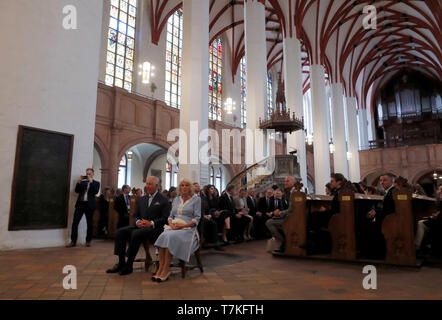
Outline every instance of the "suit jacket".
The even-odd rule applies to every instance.
[[[114,208],[118,213],[120,217],[128,217],[129,213],[126,202],[124,196],[124,194],[121,194],[115,199]],[[130,196],[129,198],[129,203],[130,201]]]
[[[250,196],[247,196],[247,205],[249,209],[249,214],[253,216],[256,214],[257,210],[257,204],[255,199],[252,200]]]
[[[136,226],[136,221],[142,219],[152,221],[155,229],[162,229],[167,222],[170,213],[170,209],[169,202],[167,198],[163,196],[158,192],[153,199],[150,206],[148,206],[148,196],[146,195],[140,198],[137,204],[136,209],[134,213],[134,225]]]
[[[230,215],[236,214],[235,204],[232,196],[232,200],[229,199],[229,195],[226,193],[219,198],[219,205],[218,203],[219,210],[223,211],[227,211]]]
[[[268,212],[269,212],[273,211],[269,209],[271,209],[271,199],[274,197],[270,197],[269,199],[269,203],[267,206],[267,198],[265,197],[261,197],[258,202],[257,211],[260,212],[264,214]]]
[[[393,188],[392,186],[388,191],[384,197],[382,204],[382,208],[379,213],[380,215],[379,217],[381,221],[388,215],[394,213],[395,213],[395,205],[393,197],[393,190],[395,190],[394,186]]]
[[[278,199],[278,204],[276,207],[275,202],[275,197],[273,196],[270,198],[270,202],[268,210],[270,212],[272,212],[278,209],[281,211],[286,210],[288,207],[287,199],[286,201],[284,198]]]
[[[100,189],[100,182],[93,180],[90,184],[87,196],[88,201],[87,199],[88,206],[91,210],[95,210],[96,208],[96,202],[95,197],[98,193]],[[77,183],[75,188],[75,192],[79,194],[77,199],[76,206],[74,207],[78,208],[80,202],[83,202],[83,196],[87,189],[88,181],[81,181]]]
[[[287,200],[288,204],[288,208],[286,210],[282,210],[280,213],[280,218],[285,219],[288,215],[292,213],[293,209],[293,203],[292,201],[293,195],[295,192],[295,188],[292,188],[292,189],[289,196]],[[278,219],[278,217],[273,216],[272,218],[274,219]]]

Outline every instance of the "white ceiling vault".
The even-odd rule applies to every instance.
[[[441,83],[442,73],[442,0],[436,0],[364,0],[260,0],[266,4],[266,28],[268,68],[277,67],[281,72],[283,57],[283,37],[288,36],[297,37],[302,42],[304,81],[304,91],[309,89],[309,64],[324,64],[329,81],[342,82],[348,96],[357,96],[360,107],[364,108],[371,85],[375,91],[403,68],[416,70]],[[232,75],[237,74],[240,61],[245,53],[244,12],[244,1],[232,0],[210,0],[210,37],[211,41],[224,34],[229,43],[226,47],[232,58]],[[153,42],[157,43],[170,15],[182,6],[182,0],[150,0],[150,12]],[[377,10],[377,27],[375,30],[363,28],[363,19],[367,16],[362,12],[367,5],[374,5]]]

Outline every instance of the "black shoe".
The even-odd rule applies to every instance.
[[[119,264],[115,264],[113,267],[107,270],[106,269],[106,273],[119,273],[124,267]]]
[[[272,251],[272,253],[274,253],[279,254],[284,253],[284,248],[282,247],[279,248]]]
[[[128,266],[126,266],[119,272],[119,276],[120,274],[121,276],[131,274],[133,272],[133,268]]]
[[[76,245],[76,244],[72,242],[67,245],[66,244],[66,248],[75,247]]]

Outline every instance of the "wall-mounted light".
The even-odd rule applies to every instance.
[[[330,141],[329,145],[329,149],[331,154],[334,154],[335,150],[335,146],[333,142],[334,141]]]
[[[153,77],[155,76],[154,69],[155,71],[155,66],[151,64],[152,63],[146,61],[142,64],[139,65],[139,75],[143,76],[142,77],[142,83],[145,84],[149,84],[150,82],[151,77]]]
[[[436,171],[433,173],[433,179],[436,179],[434,180],[438,179],[438,175]]]
[[[225,100],[227,101],[223,104],[225,105],[224,110],[225,110],[227,114],[232,114],[234,109],[235,111],[236,109],[236,102],[231,98],[229,97]]]
[[[351,152],[347,152],[347,160],[351,160],[352,158],[352,153]]]
[[[133,158],[133,152],[132,151],[128,151],[127,154],[127,158],[128,160],[132,160]]]
[[[313,136],[309,134],[307,134],[306,138],[306,142],[309,146],[313,144]]]

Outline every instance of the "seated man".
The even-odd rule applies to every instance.
[[[285,248],[284,246],[285,242],[282,227],[285,220],[292,211],[293,206],[292,201],[292,196],[295,191],[294,187],[297,182],[296,178],[292,176],[287,176],[285,180],[285,188],[291,190],[288,199],[289,206],[286,210],[280,211],[282,210],[276,209],[273,213],[272,218],[266,221],[266,225],[270,232],[272,236],[275,240],[280,247],[274,251],[279,253],[284,252]]]
[[[394,176],[388,173],[380,175],[380,183],[382,187],[386,192],[381,206],[372,209],[367,213],[366,218],[371,220],[370,228],[364,231],[364,238],[363,240],[371,249],[369,253],[371,258],[378,258],[382,259],[385,255],[385,240],[382,234],[382,222],[386,216],[395,212],[395,205],[393,197],[394,183]]]
[[[232,230],[232,237],[234,241],[239,242],[244,241],[243,235],[247,225],[250,221],[245,215],[242,211],[238,211],[235,206],[234,197],[236,196],[235,187],[234,185],[229,185],[227,188],[225,193],[220,197],[219,204],[219,210],[225,215],[230,217],[230,221]]]
[[[130,198],[129,194],[131,190],[130,186],[126,185],[122,185],[122,194],[115,198],[114,207],[115,211],[117,211],[119,219],[118,218],[118,223],[117,227],[118,229],[129,225],[129,216],[131,201],[130,203]]]
[[[167,199],[158,192],[159,179],[156,177],[149,177],[146,182],[146,187],[147,195],[143,196],[138,202],[134,215],[134,225],[121,228],[116,231],[114,252],[119,258],[118,263],[112,268],[107,270],[107,273],[118,273],[121,275],[126,275],[133,272],[133,261],[134,261],[140,246],[144,241],[148,240],[153,244],[162,232],[164,226],[167,222],[169,214],[169,204]],[[127,263],[125,260],[126,246],[129,242]]]
[[[271,200],[273,196],[273,190],[274,189],[270,188],[266,190],[265,197],[260,198],[258,202],[257,208],[257,212],[255,218],[255,237],[259,239],[265,238],[269,238],[271,236],[269,232],[270,232],[266,225],[267,220],[271,219],[273,215],[273,210],[271,210]]]
[[[415,246],[418,253],[421,253],[421,245],[423,240],[426,233],[435,235],[435,233],[441,232],[440,227],[442,224],[442,216],[440,212],[442,208],[442,185],[440,185],[436,191],[438,204],[438,211],[432,214],[429,218],[420,220],[418,222],[416,234],[415,239]]]
[[[333,197],[330,210],[328,210],[322,206],[318,212],[313,212],[308,216],[307,225],[307,244],[299,246],[310,251],[314,250],[327,251],[331,248],[330,237],[324,232],[328,227],[329,222],[332,216],[340,212],[340,207],[338,195],[344,184],[348,182],[345,177],[340,173],[332,173],[330,182],[331,194]]]

